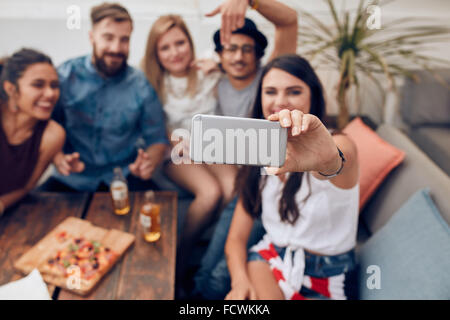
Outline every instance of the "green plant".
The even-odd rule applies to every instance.
[[[317,57],[321,64],[331,64],[339,70],[339,78],[336,98],[339,106],[338,127],[342,128],[349,122],[349,114],[347,102],[347,95],[350,88],[355,85],[358,93],[360,88],[360,76],[364,75],[369,79],[384,93],[384,89],[380,81],[379,74],[388,82],[388,88],[397,93],[397,76],[406,76],[418,81],[412,67],[418,67],[433,72],[431,65],[442,64],[450,65],[450,61],[436,58],[424,54],[430,44],[450,40],[450,28],[443,26],[436,26],[424,24],[418,25],[421,20],[413,18],[407,18],[399,19],[382,24],[380,29],[369,29],[367,21],[371,16],[371,6],[378,6],[378,8],[392,1],[372,1],[360,0],[357,10],[352,12],[343,9],[339,15],[332,0],[326,0],[334,25],[328,26],[313,15],[300,9],[301,18],[299,28],[299,51],[312,62]]]

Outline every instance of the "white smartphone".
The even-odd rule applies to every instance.
[[[286,155],[287,135],[287,128],[282,128],[279,122],[258,119],[209,115],[197,114],[192,118],[192,122],[190,142],[190,159],[196,163],[234,164],[262,166],[280,167],[284,164]]]

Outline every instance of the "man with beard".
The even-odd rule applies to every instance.
[[[162,161],[168,142],[164,125],[163,111],[156,94],[143,73],[129,66],[127,62],[131,32],[133,27],[131,17],[126,9],[118,4],[104,3],[92,8],[91,13],[92,29],[88,35],[93,48],[92,54],[66,61],[58,69],[61,91],[61,97],[53,115],[54,119],[63,125],[67,133],[67,138],[64,148],[64,153],[60,153],[53,159],[58,172],[43,185],[43,190],[73,191],[93,191],[106,188],[112,180],[114,167],[120,167],[128,179],[128,185],[131,190],[149,189],[154,185],[149,181],[157,165]]]

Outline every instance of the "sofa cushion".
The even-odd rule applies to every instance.
[[[424,126],[412,129],[409,134],[412,140],[440,167],[450,176],[450,125],[448,126]]]
[[[347,125],[343,131],[355,142],[357,149],[360,168],[360,208],[362,209],[368,200],[391,170],[403,161],[404,156],[404,152],[391,145],[382,139],[359,118],[356,118]]]
[[[389,219],[415,191],[421,188],[428,187],[431,189],[431,195],[435,202],[437,207],[442,214],[445,220],[450,224],[450,177],[447,175],[416,146],[407,136],[397,129],[388,125],[380,125],[377,130],[378,135],[393,145],[405,151],[406,155],[403,163],[392,171],[369,201],[361,214],[361,218],[364,222],[371,233],[375,232],[386,223]]]
[[[427,124],[450,124],[450,90],[439,82],[428,71],[418,71],[414,73],[419,77],[420,81],[417,83],[408,78],[405,81],[401,94],[401,99],[400,108],[402,116],[406,123],[412,126]],[[443,80],[450,84],[450,69],[435,71]]]
[[[360,267],[359,291],[360,299],[450,299],[450,254],[450,228],[443,219],[430,197],[427,189],[422,189],[415,193],[395,214],[386,225],[374,234],[360,249],[357,256]]]

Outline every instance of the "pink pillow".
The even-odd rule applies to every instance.
[[[360,168],[360,211],[369,199],[389,173],[392,170],[402,162],[405,156],[404,152],[388,143],[378,136],[371,128],[364,124],[360,118],[356,118],[344,128],[343,132],[351,138],[355,142],[357,149]]]

